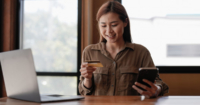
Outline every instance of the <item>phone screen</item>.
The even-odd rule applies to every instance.
[[[157,72],[158,74],[158,69],[156,68],[140,68],[138,76],[137,81],[138,82],[145,85],[149,87],[152,87],[150,85],[144,82],[143,83],[143,79],[146,79],[152,82],[153,84],[156,78]],[[146,91],[146,90],[138,86],[137,87],[139,88],[145,91]]]

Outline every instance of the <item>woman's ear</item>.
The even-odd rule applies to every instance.
[[[128,19],[127,17],[124,23],[124,27],[126,27],[128,23]]]

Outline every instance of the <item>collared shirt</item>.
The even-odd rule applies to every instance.
[[[117,54],[113,60],[111,56],[110,55],[106,50],[106,45],[103,41],[101,43],[89,45],[84,49],[82,57],[82,62],[87,61],[94,61],[98,60],[102,63],[104,67],[99,67],[93,72],[92,83],[92,87],[89,89],[85,87],[83,83],[84,79],[84,77],[80,76],[79,91],[81,95],[139,95],[139,93],[134,89],[132,87],[136,81],[140,66],[141,67],[155,67],[149,51],[148,50],[148,49],[141,45],[126,42],[124,48],[118,53]],[[161,91],[160,95],[164,95],[163,94],[168,92],[168,87],[159,77],[159,73],[156,78],[156,84],[160,86],[161,86]]]

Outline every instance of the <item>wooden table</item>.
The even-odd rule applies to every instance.
[[[57,102],[39,103],[24,101],[8,98],[0,98],[0,105],[200,105],[200,96],[164,96],[152,99],[144,99],[144,97],[138,96],[86,96],[85,99],[79,100],[67,101]]]

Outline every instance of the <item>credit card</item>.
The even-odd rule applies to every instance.
[[[88,66],[97,67],[103,67],[103,65],[99,62],[101,61],[84,61],[88,63]]]

